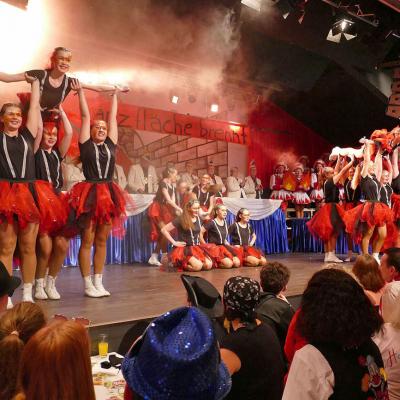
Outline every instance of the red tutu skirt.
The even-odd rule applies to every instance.
[[[319,238],[325,242],[327,241],[334,235],[338,236],[340,232],[344,227],[343,219],[345,214],[345,212],[341,206],[335,203],[325,203],[320,209],[306,225],[311,234],[316,237]]]
[[[361,203],[357,202],[344,202],[342,206],[346,212],[347,211],[348,211],[356,207]]]
[[[365,230],[369,229],[375,226],[380,227],[389,224],[393,222],[393,214],[391,209],[386,204],[379,202],[367,201],[346,212],[343,219],[346,228],[346,232],[350,234],[356,243],[360,243]]]
[[[218,268],[221,263],[223,259],[227,258],[231,260],[233,259],[234,255],[229,251],[227,247],[223,245],[219,245],[211,243],[206,243],[208,244],[201,245],[201,247],[206,255],[213,261],[213,267]]]
[[[35,198],[37,198],[36,191],[35,182],[20,182],[0,181],[0,219],[1,223],[6,222],[10,224],[17,222],[20,229],[24,229],[30,223],[39,223],[41,215]]]
[[[397,226],[400,226],[400,196],[399,194],[395,194],[393,193],[391,198],[392,208],[394,220],[396,222]]]
[[[176,268],[181,271],[187,269],[188,264],[191,257],[194,257],[203,262],[205,261],[206,255],[203,249],[199,246],[187,246],[183,247],[175,247],[171,252],[169,256],[171,261]]]
[[[255,247],[245,245],[247,246],[231,246],[233,247],[228,246],[228,250],[230,250],[234,256],[238,257],[240,261],[240,264],[243,265],[247,257],[251,256],[260,259],[261,257],[265,257],[264,253],[259,249]]]
[[[89,227],[91,223],[100,225],[105,224],[112,224],[112,235],[121,238],[125,235],[124,223],[127,217],[126,211],[134,211],[134,205],[128,193],[124,191],[114,182],[91,182],[85,181],[75,184],[72,188],[70,194],[70,205],[79,230],[84,229]]]
[[[157,201],[153,201],[150,205],[148,209],[148,216],[150,224],[150,240],[154,242],[157,241],[160,235],[160,229],[159,227],[161,223],[167,224],[173,220],[175,215],[173,209],[170,205],[166,204],[161,204]]]

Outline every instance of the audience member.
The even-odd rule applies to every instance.
[[[210,319],[196,307],[183,307],[168,312],[153,321],[143,335],[133,345],[123,361],[122,371],[127,384],[125,392],[125,399],[157,399],[161,400],[176,399],[203,400],[208,399],[219,400],[225,398],[231,387],[231,380],[227,368],[220,360],[217,340]]]
[[[244,198],[247,196],[246,195],[243,188],[244,186],[244,179],[240,177],[239,176],[239,172],[238,167],[232,167],[230,171],[230,175],[227,179],[227,197],[238,198]]]
[[[73,185],[77,183],[85,180],[82,168],[82,164],[79,156],[74,158],[67,156],[65,160],[62,164],[62,171],[64,179],[64,183],[63,190],[70,191]]]
[[[185,165],[185,172],[183,172],[180,179],[185,182],[187,183],[189,190],[192,190],[194,186],[196,186],[199,182],[199,177],[194,172],[194,170],[193,161],[187,161]]]
[[[9,302],[9,298],[13,295],[15,289],[18,288],[21,283],[21,279],[17,277],[10,276],[4,264],[0,260],[0,313],[6,309],[8,304],[10,303],[10,308],[12,305],[11,301]]]
[[[365,293],[368,297],[373,305],[377,307],[379,306],[381,298],[385,284],[384,280],[379,269],[379,265],[375,258],[368,254],[362,254],[357,257],[353,266],[352,272],[356,278],[363,288]]]
[[[259,319],[273,328],[278,338],[283,349],[285,342],[289,325],[294,314],[294,309],[284,295],[290,277],[290,273],[287,267],[278,262],[271,262],[262,268],[260,275],[260,283],[263,291],[260,295],[260,300],[255,310]]]
[[[19,378],[19,383],[21,392],[15,400],[95,400],[95,396],[91,370],[90,353],[90,342],[87,330],[80,324],[74,321],[65,321],[61,322],[55,322],[41,329],[28,341],[22,353]]]
[[[221,177],[215,174],[216,170],[216,168],[212,160],[208,163],[207,172],[207,173],[210,177],[210,185],[219,185],[221,188],[221,196],[217,196],[220,197],[226,192],[226,188],[223,182]]]
[[[127,185],[127,181],[125,173],[123,168],[121,165],[115,164],[114,174],[113,177],[113,181],[119,185],[124,191]]]
[[[297,326],[301,334],[309,343],[295,353],[282,399],[290,400],[365,399],[388,399],[387,383],[381,355],[378,348],[370,337],[380,330],[383,321],[364,293],[362,289],[352,276],[343,271],[336,269],[324,269],[314,274],[307,286],[302,299],[301,310],[298,314]]]
[[[389,398],[392,400],[400,400],[400,282],[394,282],[387,284],[382,295],[382,315],[385,323],[382,330],[373,338],[374,342],[378,345],[381,353],[388,379],[389,391]]]
[[[223,297],[223,301],[225,309],[225,315],[230,324],[230,333],[220,341],[221,356],[232,376],[232,389],[226,399],[236,399],[257,400],[261,399],[276,400],[281,400],[283,387],[284,363],[278,338],[271,328],[257,319],[254,310],[259,300],[260,288],[258,282],[246,277],[237,276],[231,278],[225,283]]]
[[[390,248],[385,250],[383,255],[380,261],[380,270],[383,277],[386,282],[390,282],[400,280],[400,248],[396,247]]]
[[[8,310],[0,319],[0,399],[5,400],[12,400],[17,393],[17,381],[21,356],[24,346],[31,337],[46,324],[44,313],[39,306],[33,303],[28,302],[24,302],[15,305],[12,309]]]
[[[262,198],[263,190],[261,179],[257,177],[257,169],[256,165],[254,161],[253,160],[250,164],[250,175],[245,178],[244,191],[247,197],[250,198],[256,198],[258,199]]]
[[[151,194],[156,194],[158,187],[158,181],[157,174],[155,169],[147,155],[142,155],[140,159],[138,164],[132,165],[129,171],[128,176],[128,190],[130,193]]]

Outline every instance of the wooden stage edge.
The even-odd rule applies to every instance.
[[[108,325],[119,324],[153,318],[169,310],[186,304],[186,292],[180,280],[180,273],[174,272],[164,272],[155,267],[139,264],[132,265],[110,265],[105,268],[104,277],[105,287],[111,292],[111,296],[98,299],[83,297],[83,283],[78,268],[74,267],[63,268],[57,281],[57,287],[62,297],[57,301],[37,301],[44,309],[49,319],[55,314],[61,314],[71,317],[83,316],[89,318],[93,327]],[[309,279],[316,271],[324,267],[323,254],[305,253],[288,253],[290,254],[272,255],[268,256],[268,260],[275,260],[287,265],[291,272],[291,276],[286,295],[291,296],[302,294]],[[192,274],[204,277],[217,287],[221,294],[225,282],[229,277],[240,275],[259,279],[260,268],[241,268],[239,269],[206,271]],[[17,288],[12,301],[17,302],[21,300],[22,290]],[[350,266],[347,262],[344,266]]]

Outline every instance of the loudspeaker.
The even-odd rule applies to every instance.
[[[386,115],[398,119],[400,118],[400,68],[396,68],[395,67],[393,76],[394,80],[391,86],[392,91],[392,95],[390,97],[388,102],[388,106],[386,110]]]

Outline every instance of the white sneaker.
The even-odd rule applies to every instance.
[[[52,277],[53,276],[48,275],[46,284],[45,289],[45,291],[49,299],[54,300],[59,300],[61,297],[59,293],[56,288],[55,283],[56,278]]]
[[[103,297],[104,295],[97,290],[93,284],[90,276],[84,278],[85,286],[85,295],[89,297],[96,298]]]
[[[35,288],[34,295],[35,299],[44,300],[48,299],[48,297],[44,289],[44,278],[40,278],[35,280]]]
[[[377,262],[379,266],[380,264],[380,262],[379,253],[373,253],[372,255],[375,259]]]
[[[23,291],[22,302],[29,302],[34,303],[34,301],[32,295],[33,286],[32,283],[27,283],[23,284]]]
[[[105,289],[102,282],[102,274],[95,274],[94,277],[94,287],[97,288],[95,289],[103,295],[101,296],[110,296],[110,292]]]
[[[154,253],[153,253],[149,259],[148,262],[148,264],[156,266],[161,266],[162,264],[158,259],[158,255]]]
[[[8,297],[7,307],[7,311],[8,310],[13,308],[13,303],[11,297]]]
[[[337,263],[341,263],[344,261],[340,259],[333,253],[328,253],[327,257],[326,255],[324,261],[325,262]]]

